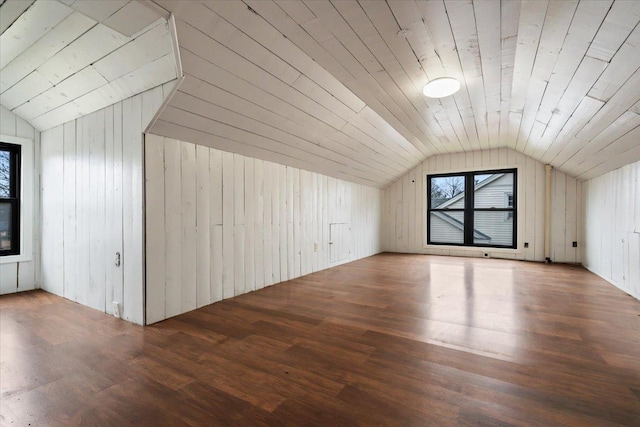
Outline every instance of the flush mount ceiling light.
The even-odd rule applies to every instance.
[[[426,84],[423,90],[423,94],[428,97],[433,98],[439,98],[446,97],[452,95],[457,92],[460,88],[460,83],[457,79],[449,77],[441,77],[443,78],[438,78],[431,81]]]

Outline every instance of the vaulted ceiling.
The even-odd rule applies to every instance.
[[[149,7],[137,1],[121,0],[97,1],[71,0],[58,1],[44,0],[0,0],[0,103],[29,122],[38,130],[45,130],[107,106],[164,83],[177,77],[177,67],[165,11],[155,6]]]
[[[152,132],[384,188],[430,155],[508,146],[584,180],[640,159],[640,0],[477,0],[408,0],[384,1],[274,0],[196,1],[146,0],[132,3],[158,6],[174,15],[184,80],[154,125]],[[421,95],[425,82],[441,76],[453,76],[462,82],[462,89],[452,97],[432,100]],[[79,9],[91,3],[108,5],[116,3],[85,0],[67,3]],[[108,25],[109,16],[92,18]]]

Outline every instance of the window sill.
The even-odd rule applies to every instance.
[[[498,248],[486,247],[468,246],[446,245],[428,245],[423,245],[423,249],[436,250],[449,250],[466,251],[482,253],[501,253],[518,254],[522,253],[522,249],[516,248],[517,249],[509,248]]]
[[[0,264],[5,264],[23,262],[33,261],[33,257],[29,255],[26,255],[20,254],[18,255],[12,255],[4,256],[0,257]]]

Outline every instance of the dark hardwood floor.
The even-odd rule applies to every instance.
[[[224,426],[420,426],[424,425],[543,426],[640,426],[640,303],[581,267],[479,259],[382,254],[244,295],[145,328],[139,327],[40,291],[0,297],[1,391],[0,409],[2,426],[86,425],[103,426],[219,425]]]

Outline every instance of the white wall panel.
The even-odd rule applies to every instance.
[[[113,313],[113,301],[119,303],[121,318],[140,324],[144,322],[144,304],[143,131],[168,92],[168,87],[160,86],[42,133],[42,179],[41,194],[43,206],[42,213],[42,288],[60,296],[108,313]],[[164,233],[160,233],[161,244],[154,244],[154,256],[164,248]],[[164,188],[160,187],[151,197],[163,200]],[[121,266],[115,266],[116,252],[121,253]],[[157,231],[152,228],[150,239],[158,238]],[[157,156],[165,153],[151,152],[147,157]]]
[[[148,134],[145,141],[146,160],[147,280],[147,323],[152,323],[227,298],[380,252],[382,190],[377,189],[286,166]],[[340,261],[332,263],[329,258],[329,227],[336,222],[343,232],[334,242],[340,252]],[[158,239],[154,234],[162,232],[163,228],[166,239]]]
[[[23,179],[22,186],[24,190],[30,186],[33,190],[32,197],[26,200],[22,200],[23,211],[29,211],[33,212],[24,220],[31,221],[31,237],[29,241],[29,253],[26,260],[8,262],[0,258],[0,294],[12,293],[38,288],[40,264],[40,213],[40,200],[37,189],[40,184],[40,133],[25,121],[0,105],[0,134],[12,137],[24,138],[33,141],[31,165],[23,164]],[[27,233],[23,232],[23,238],[28,239]],[[27,243],[23,241],[23,245]]]
[[[585,238],[582,257],[584,266],[626,292],[640,299],[640,162],[636,162],[583,183],[584,203],[581,214],[585,217],[583,223]]]
[[[432,156],[385,190],[384,203],[384,250],[398,252],[479,257],[488,252],[491,257],[538,261],[544,261],[544,197],[545,175],[544,164],[508,148],[489,150]],[[474,170],[509,168],[518,168],[518,249],[463,248],[440,246],[423,247],[426,241],[426,175],[430,174]],[[582,183],[555,169],[552,175],[552,219],[551,258],[553,262],[580,263],[579,251],[571,245],[575,241],[580,242],[578,219]],[[526,241],[529,248],[523,248]]]

